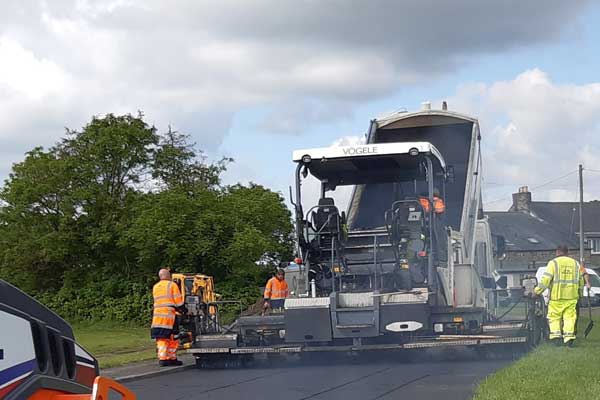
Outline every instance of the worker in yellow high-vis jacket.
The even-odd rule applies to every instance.
[[[576,338],[575,333],[575,328],[577,317],[577,303],[583,289],[584,279],[578,262],[574,259],[568,256],[568,247],[564,245],[559,245],[556,251],[556,258],[549,261],[541,279],[535,289],[535,294],[540,295],[547,289],[549,290],[548,315],[547,315],[550,333],[549,337],[550,341],[556,345],[560,345],[564,341],[565,345],[572,347]]]

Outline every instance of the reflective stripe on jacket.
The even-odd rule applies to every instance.
[[[549,300],[569,300],[578,299],[580,295],[580,291],[584,283],[584,279],[578,262],[570,257],[564,256],[560,256],[555,258],[548,263],[540,281],[534,290],[539,295],[547,289],[550,290]]]
[[[288,285],[285,280],[279,281],[276,277],[272,277],[267,283],[264,293],[264,299],[284,299],[288,297]]]
[[[169,280],[162,280],[154,285],[153,289],[154,307],[151,328],[173,329],[176,315],[175,308],[183,305],[183,298],[177,285]]]

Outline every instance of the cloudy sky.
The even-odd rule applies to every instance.
[[[169,124],[193,137],[213,160],[227,155],[236,159],[226,176],[227,183],[255,181],[286,194],[294,167],[290,161],[292,149],[360,140],[371,118],[399,109],[418,110],[422,101],[432,101],[435,106],[447,99],[450,109],[479,117],[482,129],[484,156],[484,198],[487,209],[506,209],[511,194],[519,185],[530,185],[537,200],[576,200],[576,174],[556,179],[576,170],[580,161],[589,170],[586,174],[586,198],[600,198],[600,169],[600,25],[600,7],[591,1],[533,0],[484,1],[480,0],[328,1],[258,1],[46,0],[9,0],[0,2],[0,178],[6,178],[12,163],[22,160],[24,152],[38,145],[50,146],[64,134],[64,127],[79,128],[94,115],[143,111],[149,121],[163,131]]]

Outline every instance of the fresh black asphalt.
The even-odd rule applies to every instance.
[[[384,352],[356,355],[322,354],[306,357],[290,356],[286,358],[277,357],[268,359],[263,355],[251,367],[231,369],[219,369],[187,370],[172,374],[129,382],[127,386],[137,394],[138,398],[146,400],[159,399],[179,400],[188,399],[274,399],[297,400],[319,399],[358,400],[392,399],[439,400],[462,400],[471,399],[477,384],[488,375],[510,363],[517,355],[504,351],[485,359],[472,349],[457,349],[450,352],[432,351],[421,351],[410,356],[400,353],[388,353]]]

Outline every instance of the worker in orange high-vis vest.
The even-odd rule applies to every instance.
[[[159,272],[160,281],[154,285],[153,290],[154,305],[151,329],[151,337],[156,340],[158,357],[160,366],[173,366],[182,365],[181,361],[177,360],[177,350],[179,343],[174,337],[174,328],[176,317],[176,310],[183,306],[183,298],[178,286],[171,279],[170,271],[162,268]]]
[[[433,210],[435,214],[443,214],[446,209],[445,204],[443,200],[440,195],[439,189],[434,189],[433,194]],[[424,194],[419,197],[419,202],[424,209],[425,213],[429,213],[431,209],[431,204],[428,197]]]
[[[274,277],[273,277],[267,282],[264,293],[264,310],[273,309],[279,309],[283,308],[285,300],[288,296],[289,292],[287,283],[285,280],[285,272],[283,268],[278,268]]]

